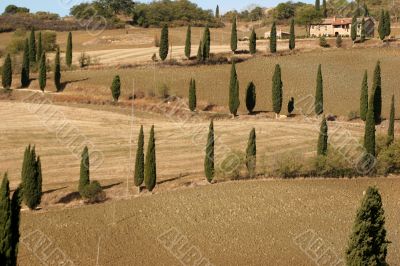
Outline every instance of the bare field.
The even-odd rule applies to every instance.
[[[387,262],[391,265],[397,265],[400,260],[399,231],[398,226],[400,222],[398,189],[400,182],[399,178],[386,178],[382,179],[367,179],[293,180],[275,180],[232,182],[205,186],[197,188],[170,192],[72,209],[32,212],[23,212],[21,228],[23,239],[19,249],[19,265],[41,265],[40,260],[57,248],[76,265],[181,265],[174,255],[182,256],[189,248],[196,247],[203,256],[215,265],[297,265],[314,265],[318,257],[332,255],[331,263],[344,258],[344,252],[356,212],[361,200],[363,191],[370,185],[376,185],[381,192],[385,211],[388,239],[393,242],[389,245]],[[177,237],[184,237],[178,246],[173,247],[171,252],[163,246],[163,242],[170,244]],[[157,239],[167,232],[171,232],[170,241],[161,242]],[[41,244],[40,239],[47,239]],[[46,250],[47,243],[52,243]]]

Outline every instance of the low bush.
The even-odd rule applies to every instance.
[[[160,84],[157,89],[157,97],[162,98],[160,99],[165,99],[169,97],[170,93],[169,87],[164,83],[162,84]]]
[[[79,64],[80,68],[84,68],[85,67],[90,66],[91,62],[91,58],[89,54],[88,56],[85,52],[82,52],[78,60],[79,62]]]
[[[387,175],[391,173],[400,173],[400,141],[396,141],[387,147],[381,148],[380,152],[377,158],[377,170],[378,174],[385,175]]]
[[[246,165],[246,161],[245,154],[241,151],[229,151],[221,163],[217,165],[216,163],[215,167],[216,171],[216,175],[218,178],[232,180],[238,180],[242,178],[244,178],[248,176]]]
[[[347,116],[348,121],[351,121],[356,119],[359,118],[358,112],[356,111],[350,111],[348,114],[348,118]]]
[[[285,154],[280,156],[279,156],[275,164],[275,168],[274,172],[276,176],[283,178],[293,178],[298,177],[302,175],[302,171],[304,167],[303,163],[301,161],[304,159],[302,155],[298,154],[299,155],[293,154]]]
[[[313,159],[313,166],[307,174],[307,176],[314,177],[338,178],[343,177],[347,177],[349,178],[361,175],[357,171],[357,169],[346,160],[343,155],[339,154],[333,149],[329,149],[327,156],[318,156]]]
[[[324,48],[328,48],[330,46],[327,41],[325,37],[323,36],[322,35],[319,39],[319,45]]]
[[[84,198],[86,203],[95,203],[104,201],[106,199],[106,195],[98,181],[92,181],[91,183],[84,188],[82,192],[83,198]]]

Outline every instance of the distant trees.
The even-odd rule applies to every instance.
[[[46,55],[44,51],[41,56],[41,58],[39,68],[39,85],[40,89],[44,92],[46,86],[47,74],[46,57]]]
[[[23,198],[24,202],[31,210],[39,206],[41,202],[42,190],[42,174],[40,158],[39,156],[36,156],[35,147],[31,147],[30,144],[25,150],[23,163],[22,167],[21,178],[22,176]]]
[[[190,59],[191,55],[191,26],[189,25],[187,29],[185,45],[185,55],[187,59]]]
[[[15,6],[16,5],[9,5],[5,8],[4,13],[5,14],[11,14],[24,13],[28,13],[31,11],[28,8]]]
[[[68,67],[71,67],[72,63],[72,56],[73,58],[72,51],[73,47],[72,40],[72,34],[70,31],[68,34],[67,44],[66,53],[66,63]]]
[[[11,89],[10,88],[12,84],[12,64],[10,54],[7,54],[7,56],[4,62],[2,69],[2,86],[7,89]]]
[[[121,90],[120,92],[121,83],[119,75],[116,75],[113,80],[112,83],[111,87],[110,87],[112,95],[114,102],[118,102],[119,96],[120,98]]]
[[[168,25],[166,24],[164,24],[162,29],[161,31],[160,46],[159,51],[159,55],[162,61],[163,61],[167,58],[169,49],[169,39],[168,34],[169,36],[168,29]]]
[[[364,122],[366,119],[366,118],[368,110],[368,74],[366,69],[365,71],[361,87],[360,102],[360,117]]]
[[[230,82],[229,91],[229,108],[230,112],[233,116],[237,116],[237,111],[239,107],[240,103],[239,96],[239,83],[237,75],[235,62],[233,59],[231,70]]]
[[[388,129],[387,144],[388,146],[392,144],[394,140],[394,135],[395,111],[395,99],[394,95],[392,95],[390,113],[389,124]]]
[[[374,72],[373,83],[372,89],[374,97],[373,103],[375,123],[377,124],[380,123],[381,119],[382,103],[382,93],[381,76],[381,72],[380,61],[378,61],[375,68]]]
[[[140,187],[142,184],[144,180],[144,140],[143,125],[141,125],[139,134],[138,139],[137,149],[136,156],[135,164],[134,181],[134,185],[138,187],[140,192]]]
[[[36,43],[35,32],[33,28],[32,29],[30,34],[29,45],[29,60],[32,65],[36,63]]]
[[[196,91],[196,81],[193,79],[190,80],[189,91],[189,108],[193,113],[196,109],[197,104]]]
[[[231,36],[231,43],[230,41],[231,50],[234,54],[236,52],[237,48],[238,37],[237,36],[237,32],[236,17],[234,17],[232,21]]]
[[[250,115],[252,113],[255,107],[256,103],[256,87],[253,82],[250,82],[247,87],[246,92],[246,107]]]
[[[295,19],[297,23],[297,24],[305,26],[308,37],[310,33],[310,28],[312,23],[317,23],[321,21],[321,13],[315,9],[315,7],[311,5],[305,5],[300,7],[296,10],[296,14]]]
[[[328,129],[327,122],[325,116],[324,116],[321,123],[319,136],[318,140],[317,153],[318,156],[325,156],[327,155],[328,147]]]
[[[295,30],[294,19],[291,19],[290,26],[290,31],[289,44],[289,48],[290,50],[294,50],[295,48]]]
[[[317,80],[315,99],[315,111],[316,115],[319,115],[323,113],[324,112],[323,97],[323,80],[322,76],[321,63],[318,67]]]
[[[211,38],[210,31],[208,25],[207,25],[204,30],[202,42],[201,41],[202,46],[202,50],[201,54],[202,56],[202,61],[204,62],[208,60],[210,56],[210,54]]]
[[[61,91],[61,73],[60,56],[60,51],[58,47],[57,50],[54,63],[54,82],[57,92]]]
[[[206,178],[209,183],[211,183],[214,177],[215,172],[214,165],[215,164],[214,159],[214,129],[213,120],[211,120],[209,128],[209,130],[206,147],[206,151],[204,163],[204,170]]]
[[[30,71],[29,52],[29,42],[27,38],[25,41],[24,49],[22,66],[21,73],[21,87],[24,88],[28,87],[30,82]]]
[[[246,153],[246,166],[248,170],[249,175],[251,178],[255,177],[256,173],[256,135],[255,128],[253,128],[250,133],[247,146]]]
[[[154,188],[156,184],[157,175],[156,168],[156,148],[155,143],[154,128],[154,124],[151,129],[150,134],[147,151],[146,153],[145,164],[144,181],[147,189],[151,192]]]
[[[249,48],[250,54],[254,55],[255,53],[256,55],[257,49],[257,36],[254,28],[253,27],[249,40]]]
[[[274,21],[271,28],[270,37],[270,52],[272,53],[276,53],[277,49],[277,39],[276,24]]]
[[[386,260],[388,243],[389,243],[386,237],[385,220],[384,212],[381,197],[377,188],[373,187],[369,187],[364,196],[360,208],[358,209],[346,251],[346,265],[387,265]]]
[[[282,100],[283,94],[282,90],[283,84],[281,77],[281,69],[279,64],[276,64],[274,74],[272,80],[272,94],[273,110],[275,113],[277,117],[281,111],[282,105]]]

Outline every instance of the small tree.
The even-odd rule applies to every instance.
[[[121,84],[119,75],[116,75],[113,80],[111,87],[110,87],[112,95],[114,102],[118,102],[118,100],[120,96],[120,90]]]
[[[134,184],[138,187],[140,192],[140,187],[142,184],[144,180],[144,140],[143,125],[142,125],[139,132],[137,148],[135,164],[134,180]]]
[[[361,29],[360,40],[361,42],[365,42],[366,36],[365,21],[364,17],[363,16],[361,23]]]
[[[257,48],[257,36],[254,28],[253,27],[249,40],[249,48],[250,54],[255,55],[257,51],[256,46]]]
[[[196,58],[198,62],[201,62],[203,60],[203,56],[202,51],[203,53],[203,49],[202,45],[203,47],[202,41],[200,41],[197,54],[197,58]]]
[[[167,58],[169,50],[169,40],[168,25],[166,24],[164,24],[161,31],[160,46],[159,51],[159,55],[162,61],[163,61]]]
[[[254,107],[255,109],[256,101],[256,87],[253,82],[250,82],[247,87],[246,94],[246,107],[249,113],[249,114],[253,113]]]
[[[336,40],[336,46],[337,48],[341,48],[342,46],[342,39],[341,35],[337,35]]]
[[[153,125],[150,132],[150,136],[145,160],[145,164],[144,181],[147,189],[151,192],[154,188],[156,184],[157,175],[156,168],[156,150],[154,132],[154,127]]]
[[[37,63],[36,62],[36,43],[35,32],[33,28],[32,29],[30,34],[29,45],[29,60],[31,64]]]
[[[28,87],[30,82],[30,71],[29,52],[29,42],[27,38],[25,41],[23,57],[23,60],[21,72],[21,87],[24,88]]]
[[[213,121],[211,121],[209,128],[209,130],[206,147],[206,153],[204,163],[204,169],[206,178],[209,183],[211,183],[214,177],[215,172],[214,167],[214,130]]]
[[[388,135],[387,144],[388,146],[392,144],[394,140],[394,136],[395,112],[395,99],[393,94],[391,102],[390,116],[388,130]]]
[[[72,56],[73,58],[72,52],[73,48],[72,39],[72,34],[70,31],[68,34],[67,44],[66,53],[66,63],[68,67],[71,67],[72,63]]]
[[[360,102],[360,117],[364,122],[366,119],[368,108],[368,74],[366,69],[365,71],[361,87]]]
[[[295,48],[295,28],[294,19],[292,19],[290,25],[290,33],[289,44],[289,48],[290,50],[294,50]]]
[[[375,68],[374,73],[373,86],[372,88],[374,96],[374,103],[373,101],[374,108],[374,112],[375,122],[376,124],[380,123],[381,119],[382,101],[382,93],[381,76],[381,72],[380,61],[378,61]]]
[[[282,105],[282,98],[283,94],[282,90],[283,84],[281,77],[281,69],[279,64],[276,64],[274,74],[272,80],[272,94],[273,110],[275,113],[277,117],[281,111]]]
[[[42,192],[42,176],[40,158],[36,156],[35,147],[31,148],[29,145],[25,151],[23,164],[21,177],[22,179],[23,194],[23,198],[25,203],[31,210],[35,208],[40,205]]]
[[[194,79],[191,79],[189,89],[189,108],[193,113],[196,109],[197,102],[196,95],[196,83]]]
[[[383,42],[386,36],[386,31],[385,26],[386,28],[385,18],[385,14],[383,10],[382,8],[381,10],[379,20],[378,29],[379,37]]]
[[[46,85],[47,74],[46,61],[46,54],[44,53],[42,53],[41,60],[40,59],[39,74],[39,85],[40,89],[44,92]]]
[[[208,60],[210,56],[210,52],[211,38],[210,33],[209,26],[207,25],[204,30],[204,32],[202,42],[202,59],[204,62]]]
[[[189,25],[187,29],[185,45],[185,55],[187,59],[190,59],[191,53],[191,25]]]
[[[323,117],[320,128],[319,136],[318,140],[317,153],[318,156],[325,156],[327,155],[328,145],[328,128],[327,124],[326,119],[327,118]]]
[[[382,204],[382,200],[378,190],[376,187],[369,187],[364,196],[360,207],[357,212],[352,231],[348,244],[346,252],[346,264],[351,266],[360,265],[387,265],[386,261],[388,242],[386,238],[385,219],[384,212]]]
[[[44,53],[43,48],[42,34],[40,31],[38,35],[37,47],[37,51],[36,55],[37,57],[36,61],[39,62],[40,62],[43,51]]]
[[[78,190],[82,198],[83,197],[84,197],[85,188],[90,184],[90,164],[88,147],[86,145],[81,155],[80,172],[80,177],[79,181]]]
[[[9,181],[8,178],[7,173],[5,173],[2,182],[0,190],[0,260],[7,263],[3,265],[10,265],[8,264],[10,257],[12,248],[11,245],[12,232],[11,215],[11,207],[9,195],[10,195]]]
[[[4,88],[9,89],[11,89],[10,88],[12,84],[12,64],[10,54],[7,54],[7,56],[4,62],[2,69],[2,84]]]
[[[376,155],[375,127],[374,110],[374,94],[372,93],[369,100],[368,109],[367,113],[365,126],[364,141],[364,147],[366,151],[366,153],[373,157]]]
[[[235,61],[232,62],[231,73],[230,81],[229,94],[229,106],[230,112],[233,116],[237,116],[237,111],[239,107],[240,103],[239,96],[239,82],[237,76]]]
[[[295,106],[295,101],[293,97],[292,96],[288,103],[288,114],[291,115],[294,110]]]
[[[231,50],[234,54],[235,53],[237,49],[237,43],[238,41],[237,32],[236,17],[234,16],[232,20],[231,37],[231,44],[230,42]]]
[[[329,45],[325,37],[326,36],[322,36],[320,37],[319,38],[319,46],[324,48],[328,48],[329,46]]]
[[[256,173],[256,135],[255,128],[253,128],[250,133],[248,141],[248,143],[246,151],[246,166],[248,170],[249,175],[251,178],[255,177]]]
[[[389,11],[386,11],[385,14],[384,22],[384,26],[385,36],[390,37],[391,31],[391,19]]]
[[[317,78],[317,82],[315,98],[315,111],[316,115],[319,115],[323,113],[324,112],[323,103],[323,80],[322,76],[321,63],[318,68]]]
[[[271,28],[270,37],[270,52],[272,53],[276,53],[277,49],[277,39],[276,24],[274,21]]]
[[[357,25],[358,25],[357,21],[357,17],[355,16],[354,15],[352,19],[351,30],[351,38],[353,42],[353,44],[355,43],[357,36]]]
[[[58,92],[61,91],[61,73],[60,56],[60,52],[58,47],[57,50],[54,63],[54,82],[56,89]]]

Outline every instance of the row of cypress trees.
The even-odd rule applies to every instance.
[[[277,37],[276,22],[274,21],[271,27],[270,36],[270,41],[269,48],[270,52],[274,54],[275,53],[277,52]],[[289,44],[289,48],[290,50],[294,50],[296,45],[295,28],[295,23],[293,18],[290,23],[290,29]]]
[[[388,10],[384,11],[385,10],[381,9],[379,21],[378,30],[379,36],[382,41],[384,41],[386,37],[390,36],[391,32],[391,19],[390,14]]]

